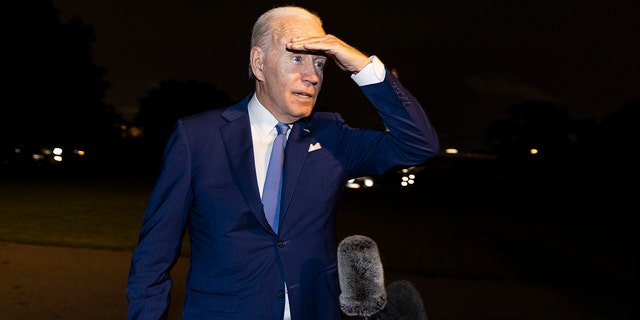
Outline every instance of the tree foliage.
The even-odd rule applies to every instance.
[[[209,83],[192,80],[181,81],[175,80],[167,80],[162,82],[155,88],[149,91],[146,96],[139,99],[140,110],[133,122],[143,129],[145,145],[151,150],[150,156],[157,156],[171,133],[174,123],[179,118],[219,107],[229,106],[231,102],[228,93]]]
[[[18,147],[68,146],[84,148],[101,147],[113,143],[118,136],[117,120],[119,117],[112,107],[104,103],[105,93],[109,85],[103,78],[107,71],[94,64],[91,51],[91,43],[96,41],[92,27],[83,23],[78,16],[63,24],[60,20],[58,12],[53,6],[50,0],[39,0],[24,2],[11,1],[9,19],[8,44],[5,48],[10,58],[4,61],[8,79],[5,112],[11,112],[11,121],[6,121],[2,127],[4,137],[10,137],[3,141],[3,147],[13,148]]]

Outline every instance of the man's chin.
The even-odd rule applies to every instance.
[[[304,107],[300,107],[296,109],[297,113],[294,116],[300,119],[300,118],[304,118],[309,116],[311,114],[313,110],[313,106],[310,107],[306,106]]]

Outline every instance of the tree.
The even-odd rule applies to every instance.
[[[636,183],[640,177],[640,157],[637,150],[640,138],[637,127],[637,122],[640,117],[640,99],[636,99],[613,111],[604,118],[597,132],[589,142],[589,150],[585,150],[585,157],[587,156],[589,168],[590,176],[599,178],[601,184],[609,186],[607,188],[629,191],[628,186]]]
[[[493,123],[489,128],[485,137],[485,144],[489,146],[489,150],[498,156],[497,166],[503,182],[508,185],[513,198],[534,199],[534,203],[542,204],[548,199],[555,199],[565,192],[568,184],[573,176],[571,166],[577,137],[576,122],[570,118],[565,108],[560,107],[546,101],[526,101],[511,107],[508,111],[508,116]],[[533,194],[537,198],[530,198]]]
[[[231,103],[228,93],[209,83],[192,80],[183,81],[173,80],[167,80],[162,82],[155,88],[149,91],[147,95],[139,100],[140,110],[133,122],[142,129],[144,142],[148,156],[160,161],[160,154],[172,130],[174,124],[177,119],[182,117],[211,109],[230,105]]]
[[[90,43],[96,41],[92,27],[84,24],[78,16],[63,24],[60,20],[58,11],[53,7],[51,0],[12,1],[9,10],[9,25],[8,44],[5,48],[10,57],[5,63],[9,83],[5,97],[6,107],[5,112],[11,112],[11,121],[6,121],[2,128],[4,148],[29,147],[60,146],[97,150],[113,143],[119,136],[117,121],[120,117],[113,108],[104,103],[104,97],[109,84],[102,79],[107,72],[93,63]]]
[[[526,101],[511,107],[508,111],[508,117],[495,122],[489,127],[485,139],[485,144],[489,146],[490,150],[502,158],[511,159],[521,159],[530,157],[532,148],[537,150],[536,158],[558,158],[564,155],[573,142],[573,121],[569,116],[566,109],[545,101]]]

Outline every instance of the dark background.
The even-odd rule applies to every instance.
[[[404,84],[421,100],[439,130],[445,146],[471,152],[482,145],[484,135],[491,122],[506,116],[508,108],[523,101],[536,100],[548,101],[567,110],[568,115],[578,120],[589,119],[601,120],[613,111],[621,108],[639,97],[640,43],[637,39],[640,23],[636,16],[640,9],[638,1],[562,0],[429,1],[417,4],[413,1],[230,1],[120,0],[104,1],[54,0],[63,23],[77,15],[94,30],[95,36],[91,51],[96,64],[106,70],[104,79],[111,84],[105,93],[105,101],[130,120],[139,109],[138,100],[165,79],[206,81],[229,93],[231,100],[238,100],[252,90],[253,84],[247,79],[248,48],[251,26],[260,13],[277,4],[298,4],[317,12],[324,19],[325,29],[367,53],[378,55],[387,66],[396,70]],[[329,68],[318,106],[339,111],[355,126],[369,126],[376,121],[371,116],[371,110],[349,78],[334,68]]]
[[[492,2],[458,1],[447,4],[427,4],[419,9],[401,2],[300,2],[323,16],[326,29],[365,51],[378,54],[422,102],[441,138],[443,154],[430,166],[442,178],[447,172],[530,188],[542,185],[556,193],[597,195],[601,205],[611,203],[609,195],[625,200],[637,176],[637,153],[634,149],[639,136],[634,127],[640,110],[637,81],[640,43],[634,38],[639,22],[633,15],[636,2],[572,1],[496,1]],[[124,1],[88,2],[67,0],[10,2],[7,35],[7,51],[6,120],[0,130],[3,137],[0,147],[4,168],[61,167],[75,168],[105,166],[120,170],[155,172],[173,123],[178,117],[233,103],[253,90],[247,75],[247,53],[251,24],[260,13],[279,2],[153,1]],[[366,100],[349,78],[332,65],[326,70],[325,85],[316,108],[341,112],[353,126],[383,128]],[[495,159],[479,173],[469,164],[487,158]],[[62,147],[65,151],[64,162],[52,160],[52,147]],[[459,149],[457,154],[444,154],[446,147]],[[457,168],[463,162],[465,169],[445,171],[437,168]]]
[[[633,1],[499,1],[456,1],[415,4],[403,1],[297,1],[323,16],[325,29],[366,52],[378,55],[423,104],[439,134],[444,148],[458,148],[459,154],[444,153],[414,169],[416,185],[410,189],[399,188],[400,171],[376,177],[376,189],[347,191],[341,210],[358,213],[346,222],[347,230],[371,230],[386,252],[415,248],[403,240],[422,234],[423,224],[436,232],[426,241],[431,252],[423,252],[428,277],[493,277],[494,265],[521,270],[527,283],[542,283],[570,289],[583,306],[592,306],[597,314],[625,320],[636,310],[631,301],[637,300],[637,259],[637,208],[639,89],[638,3]],[[258,14],[280,2],[256,1],[123,1],[36,0],[10,2],[5,21],[4,99],[0,146],[0,174],[13,180],[40,181],[37,177],[67,178],[99,183],[106,177],[122,183],[153,180],[170,127],[177,117],[235,102],[253,90],[247,75],[249,31]],[[349,77],[330,65],[317,108],[340,112],[352,126],[380,127],[377,118]],[[447,259],[464,261],[465,252],[475,251],[476,239],[509,259],[506,265],[478,251],[458,274]],[[387,212],[402,214],[407,223],[393,226],[398,234],[388,236],[384,219],[368,219],[372,214],[385,216]],[[405,268],[420,257],[410,254],[385,265],[390,272],[415,272]],[[63,161],[54,160],[53,147],[64,148]],[[411,214],[419,215],[426,223],[414,223]],[[440,229],[439,222],[454,227]],[[434,264],[433,256],[445,259]]]

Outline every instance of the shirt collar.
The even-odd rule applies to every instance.
[[[278,121],[259,101],[255,93],[248,104],[248,112],[251,126],[254,131],[263,139],[273,139],[276,135],[276,131],[275,127]],[[287,132],[287,136],[292,131],[290,130]],[[289,124],[290,129],[293,125]]]
[[[248,110],[251,126],[259,136],[263,139],[268,139],[275,136],[275,127],[278,122],[276,118],[258,101],[257,97],[254,93],[254,95],[248,104]]]

